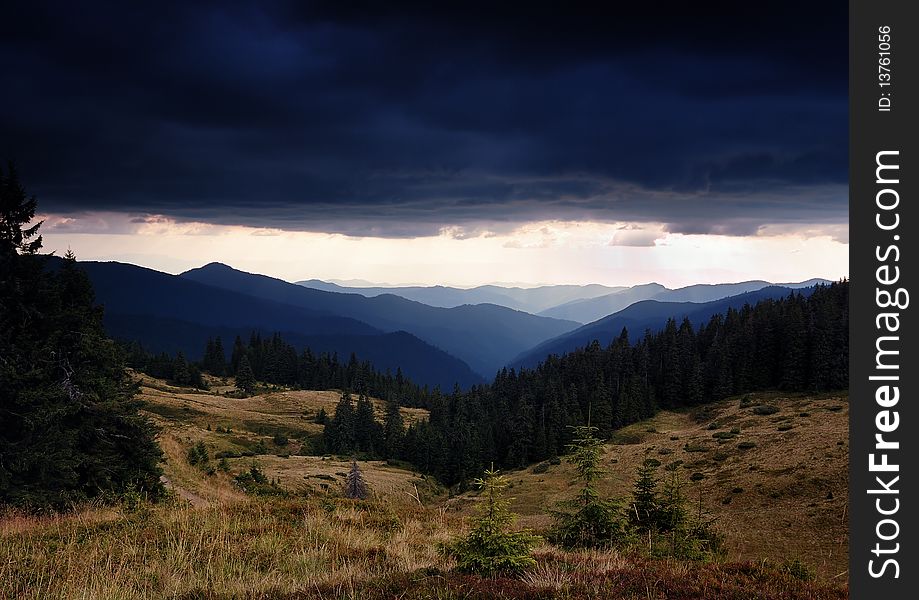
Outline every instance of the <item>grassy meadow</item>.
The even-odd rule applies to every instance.
[[[648,457],[660,460],[660,476],[679,475],[692,505],[713,519],[729,550],[724,561],[701,563],[648,559],[639,552],[599,551],[565,552],[543,542],[536,550],[536,565],[517,579],[488,579],[457,573],[438,547],[467,529],[476,494],[453,494],[403,466],[377,462],[360,462],[373,495],[368,501],[350,501],[340,495],[348,460],[300,454],[321,429],[313,420],[321,407],[331,414],[338,393],[277,390],[244,400],[222,396],[231,384],[214,381],[210,392],[197,392],[143,377],[141,390],[151,415],[161,427],[160,441],[168,457],[164,475],[172,492],[170,500],[154,505],[138,499],[115,506],[82,506],[62,515],[31,515],[12,511],[0,515],[0,598],[6,599],[380,599],[593,598],[597,599],[770,598],[847,598],[847,397],[759,394],[726,400],[695,411],[667,412],[620,431],[606,448],[604,491],[624,498],[631,489],[637,466]],[[517,524],[542,532],[549,524],[548,511],[570,494],[571,466],[563,461],[509,473],[513,510],[521,516]],[[280,492],[269,496],[249,496],[233,480],[256,464]],[[206,465],[189,465],[188,450],[203,441],[211,458]],[[406,410],[405,420],[426,418],[423,410]]]

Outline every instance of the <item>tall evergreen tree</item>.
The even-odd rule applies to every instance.
[[[384,452],[386,457],[402,457],[403,443],[405,435],[403,420],[399,405],[394,401],[387,402],[387,407],[384,424],[385,448]]]
[[[331,420],[325,427],[324,433],[326,448],[331,452],[337,454],[350,454],[356,450],[356,444],[354,428],[355,424],[354,405],[350,394],[346,391],[342,393]]]
[[[151,422],[139,414],[140,403],[135,399],[136,386],[128,379],[121,350],[106,337],[102,322],[102,310],[94,304],[92,285],[69,251],[55,272],[47,267],[47,258],[36,254],[41,247],[40,224],[30,225],[36,208],[35,198],[27,196],[12,165],[5,172],[0,168],[0,422],[0,504],[14,504],[32,508],[69,506],[74,502],[96,498],[110,498],[133,488],[156,498],[163,492],[158,465],[162,457]]]
[[[246,395],[250,395],[253,393],[255,385],[255,376],[249,361],[248,355],[244,354],[240,360],[236,375],[236,387]]]

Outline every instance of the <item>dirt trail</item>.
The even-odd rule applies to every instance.
[[[210,502],[206,499],[190,491],[175,485],[164,475],[159,478],[166,488],[172,490],[180,497],[190,502],[193,507],[205,507],[210,505]]]

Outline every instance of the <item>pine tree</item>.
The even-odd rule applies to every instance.
[[[97,498],[110,499],[132,489],[155,499],[164,491],[159,479],[162,453],[155,440],[156,431],[151,422],[138,413],[141,403],[135,399],[136,387],[127,376],[122,352],[104,333],[101,308],[95,305],[91,283],[69,251],[55,272],[46,268],[47,258],[36,254],[41,247],[40,223],[29,226],[36,208],[36,200],[27,196],[12,165],[5,174],[0,168],[0,423],[0,503],[36,508],[72,506],[73,502]]]
[[[351,454],[356,448],[354,426],[354,407],[350,393],[344,391],[341,396],[331,420],[325,427],[324,432],[325,443],[328,450],[336,454]]]
[[[42,246],[42,237],[38,232],[43,222],[28,224],[34,219],[37,202],[35,196],[28,196],[18,177],[18,172],[11,160],[7,165],[6,174],[0,167],[0,261],[13,261],[17,255],[35,255]]]
[[[215,339],[211,367],[213,375],[221,377],[226,375],[227,368],[225,352],[222,341],[221,336],[217,336]]]
[[[356,447],[358,451],[367,453],[372,455],[380,448],[381,444],[379,443],[382,436],[379,427],[374,418],[374,411],[372,402],[361,392],[358,399],[354,415],[353,434]]]
[[[171,379],[176,383],[182,385],[187,385],[191,383],[191,376],[188,363],[183,353],[179,350],[173,363],[173,373]]]
[[[230,366],[233,374],[237,373],[239,369],[239,365],[243,356],[247,355],[247,350],[240,336],[237,335],[234,342],[231,358],[231,362]]]
[[[351,466],[346,478],[345,488],[344,493],[347,498],[361,500],[366,499],[368,492],[367,485],[364,479],[363,474],[358,465],[356,460],[352,460]]]
[[[398,403],[392,401],[387,404],[387,409],[384,424],[385,446],[385,456],[388,458],[397,458],[402,456],[403,442],[405,434],[403,420]]]
[[[509,500],[504,497],[504,491],[508,485],[507,480],[492,468],[485,471],[484,476],[474,481],[475,485],[481,489],[481,501],[478,515],[472,530],[467,536],[456,539],[445,547],[446,552],[455,558],[460,570],[486,576],[517,573],[536,564],[532,554],[532,548],[540,539],[527,531],[510,531],[516,517],[509,510]]]
[[[552,532],[552,540],[561,546],[570,548],[587,547],[610,547],[620,542],[625,536],[625,529],[619,506],[616,502],[601,498],[596,488],[596,482],[603,473],[600,463],[603,453],[602,441],[596,437],[598,429],[592,426],[579,426],[574,428],[574,439],[569,448],[570,454],[567,460],[575,466],[577,477],[575,483],[582,486],[574,499],[561,503],[562,510],[555,512],[555,525]]]
[[[655,476],[655,468],[652,462],[645,460],[638,470],[638,477],[634,486],[632,506],[629,512],[629,519],[632,524],[641,531],[649,531],[656,527],[658,516],[659,504],[657,489],[657,480]]]
[[[255,385],[255,377],[249,361],[248,356],[244,354],[241,358],[239,363],[239,367],[236,374],[236,388],[247,395],[251,395],[253,393]]]

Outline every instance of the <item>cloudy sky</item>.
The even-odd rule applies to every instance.
[[[73,248],[82,259],[123,260],[175,273],[213,260],[290,279],[321,278],[469,285],[486,282],[630,284],[655,280],[669,285],[762,278],[778,281],[847,276],[847,7],[844,2],[744,3],[637,3],[600,12],[563,2],[547,8],[511,8],[509,3],[457,3],[453,9],[381,8],[382,4],[318,3],[157,2],[142,10],[119,3],[23,3],[0,22],[0,60],[4,93],[0,94],[0,157],[15,159],[25,184],[38,198],[47,250]]]

